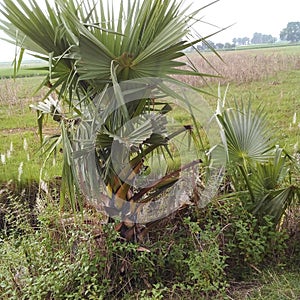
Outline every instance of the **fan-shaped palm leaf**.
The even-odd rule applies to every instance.
[[[246,107],[243,103],[240,108],[238,104],[234,109],[227,109],[222,114],[217,116],[223,128],[226,138],[226,144],[228,156],[229,161],[235,163],[242,164],[246,161],[249,163],[257,161],[262,162],[267,161],[270,156],[270,150],[272,146],[271,135],[270,129],[269,129],[266,117],[262,109],[257,109],[254,113],[251,109],[250,101]]]
[[[255,206],[252,208],[252,212],[259,217],[263,216],[268,215],[273,217],[274,224],[278,224],[285,212],[287,208],[291,206],[291,204],[298,198],[299,200],[299,189],[293,185],[283,188],[272,190],[266,193],[263,198],[257,199],[258,200]]]
[[[268,162],[258,163],[256,164],[256,168],[252,171],[253,175],[251,179],[251,184],[256,195],[259,196],[266,193],[266,191],[274,190],[280,186],[287,175],[289,169],[289,165],[287,163],[288,156],[285,154],[283,149],[277,146],[272,154],[273,158],[270,158]]]
[[[234,195],[241,197],[246,208],[260,218],[269,215],[273,217],[273,221],[277,224],[280,220],[286,210],[297,196],[299,197],[299,189],[297,188],[287,180],[291,160],[289,155],[281,148],[277,146],[272,146],[271,135],[265,115],[260,108],[252,113],[250,103],[248,106],[242,105],[241,107],[237,105],[235,109],[222,109],[219,107],[217,116],[222,128],[224,135],[224,144],[228,157],[228,174],[233,184],[236,191]]]

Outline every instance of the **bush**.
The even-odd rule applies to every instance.
[[[26,230],[19,234],[17,228],[15,234],[3,234],[0,246],[0,293],[4,299],[18,298],[23,299],[98,299],[108,298],[115,299],[129,299],[134,295],[146,299],[151,296],[158,300],[166,295],[203,295],[203,297],[224,293],[226,285],[225,274],[225,258],[220,253],[217,236],[218,228],[211,229],[209,224],[205,229],[201,231],[199,224],[188,219],[171,218],[168,226],[161,231],[154,228],[143,245],[124,241],[114,229],[114,223],[101,225],[99,219],[85,211],[85,218],[59,214],[57,208],[49,207],[39,215],[39,228],[32,228],[28,219],[24,217],[18,225]]]

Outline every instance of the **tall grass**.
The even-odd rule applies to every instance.
[[[34,101],[39,100],[44,96],[47,91],[46,88],[36,93],[35,92],[42,81],[42,77],[36,78],[38,77],[27,77],[25,78],[19,78],[15,79],[9,78],[5,78],[0,80],[0,103],[1,107],[9,105],[12,106],[16,104],[25,107]]]

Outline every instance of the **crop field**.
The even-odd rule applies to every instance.
[[[197,69],[203,73],[215,75],[220,77],[202,78],[192,77],[180,79],[196,86],[202,86],[209,83],[232,84],[244,84],[255,81],[257,82],[266,79],[270,80],[280,72],[287,72],[291,70],[300,70],[300,46],[291,46],[289,47],[261,48],[250,50],[241,50],[220,52],[220,57],[212,53],[204,53],[203,55],[205,59],[202,59],[198,54],[194,53],[190,54],[189,57]]]

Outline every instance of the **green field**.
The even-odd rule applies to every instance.
[[[290,51],[291,53],[294,49],[298,53],[299,43],[277,43],[275,44],[258,44],[254,45],[238,46],[234,49],[237,50],[261,50],[266,51],[264,50],[270,49],[273,51],[277,49],[286,53]]]
[[[16,75],[16,77],[27,77],[40,76],[47,73],[43,70],[36,70],[36,68],[43,68],[48,66],[44,63],[39,61],[33,61],[35,60],[31,61],[24,61],[22,65],[18,71]],[[1,63],[0,64],[0,78],[13,78],[14,76],[14,72],[13,63],[3,62]]]
[[[25,181],[32,180],[39,181],[40,173],[45,158],[40,151],[41,146],[37,128],[36,112],[30,110],[29,105],[42,100],[45,94],[45,90],[35,93],[43,77],[32,76],[23,78],[11,79],[0,79],[0,133],[1,139],[0,148],[0,152],[2,156],[2,161],[0,164],[0,182],[7,182],[10,180],[18,180]],[[60,175],[60,166],[52,166],[52,159],[43,171],[44,179],[50,179],[55,176]],[[49,136],[58,131],[57,125],[50,121],[47,124],[45,131]],[[21,177],[19,174],[20,165],[23,165]]]
[[[299,128],[300,116],[300,86],[299,82],[300,74],[300,70],[293,70],[289,71],[281,71],[275,75],[259,81],[253,81],[248,83],[230,84],[228,89],[226,98],[229,103],[234,104],[235,100],[251,101],[253,109],[257,108],[259,105],[263,107],[268,116],[271,129],[273,130],[273,135],[278,144],[291,152],[300,150],[297,146],[298,143],[300,147],[300,132]],[[214,93],[214,90],[218,89],[217,85],[213,85],[206,89],[207,91]],[[215,97],[207,97],[208,101],[213,104]],[[221,92],[224,94],[227,88],[224,84],[221,88]]]

